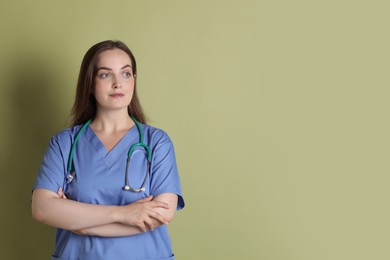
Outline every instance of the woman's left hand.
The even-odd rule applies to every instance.
[[[57,193],[59,197],[60,198],[67,199],[67,198],[61,187],[60,187],[57,192]]]

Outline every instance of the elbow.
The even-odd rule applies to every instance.
[[[164,216],[168,223],[171,223],[173,220],[175,213],[176,212],[170,212]]]
[[[46,223],[47,219],[47,212],[41,203],[38,202],[33,200],[32,202],[31,209],[32,216],[33,220],[38,221],[36,222]]]
[[[32,217],[35,221],[43,223],[45,222],[45,217],[44,213],[40,210],[35,208],[36,207],[32,207]]]
[[[164,203],[169,205],[169,208],[159,209],[157,209],[158,213],[160,213],[169,224],[173,219],[175,215],[177,207],[178,200],[178,196],[176,194],[170,193],[162,193],[164,194],[157,195],[154,200],[157,201],[164,202]]]
[[[48,197],[46,191],[39,190],[35,190],[32,195],[31,206],[31,211],[33,220],[46,224],[47,223],[50,211],[51,211],[49,206],[48,208],[48,203],[52,197]]]
[[[33,200],[32,205],[32,212],[31,210],[33,220],[37,221],[38,222],[46,224],[47,220],[47,213],[40,203],[34,202]]]

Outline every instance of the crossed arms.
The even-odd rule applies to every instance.
[[[111,206],[90,204],[74,201],[67,199],[60,189],[56,194],[52,191],[44,189],[37,189],[33,191],[32,200],[32,214],[34,219],[45,224],[59,228],[69,230],[81,235],[89,235],[111,237],[126,236],[133,235],[152,230],[161,225],[170,223],[175,215],[178,199],[178,195],[171,193],[164,193],[154,197],[150,196],[127,205],[121,206]]]

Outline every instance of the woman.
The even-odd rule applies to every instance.
[[[33,188],[32,203],[32,217],[38,221],[57,228],[55,251],[51,259],[111,259],[174,259],[167,228],[167,224],[173,219],[176,210],[184,207],[181,189],[172,142],[164,131],[145,124],[145,118],[136,91],[136,60],[126,45],[118,41],[103,41],[91,47],[86,54],[81,65],[73,111],[73,126],[55,135],[51,140]]]

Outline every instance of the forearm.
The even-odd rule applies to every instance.
[[[32,201],[32,212],[34,219],[45,224],[59,228],[70,230],[78,230],[91,227],[109,224],[117,222],[117,218],[116,214],[117,206],[109,206],[89,204],[70,200],[61,199],[53,192],[46,190],[38,189],[33,192]]]
[[[131,226],[118,223],[111,224],[92,227],[84,229],[73,231],[76,233],[82,235],[86,235],[108,237],[115,237],[128,236],[138,234],[144,232],[146,232],[135,226]],[[173,218],[176,210],[177,200],[177,195],[173,194],[165,193],[167,194],[162,194],[157,196],[152,200],[157,201],[162,201],[170,204],[169,209],[160,208],[156,208],[153,210],[162,215],[170,222]],[[152,218],[150,220],[150,225],[156,228],[164,223]]]
[[[167,203],[169,205],[169,209],[159,208],[155,209],[155,211],[164,216],[164,218],[168,220],[168,222],[171,222],[173,219],[176,212],[176,209],[178,201],[178,197],[176,194],[172,193],[164,193],[159,195],[158,195],[152,200],[157,201],[159,201]]]
[[[118,223],[113,223],[111,224],[103,225],[73,231],[77,234],[82,235],[98,236],[105,237],[119,237],[135,235],[144,232],[139,228],[134,226],[130,226]]]
[[[118,223],[133,227],[137,227],[143,232],[153,229],[160,224],[168,224],[169,220],[155,210],[160,208],[169,209],[169,204],[162,201],[153,201],[153,196],[149,196],[129,204],[121,206],[108,206],[91,204],[78,202],[66,199],[65,195],[60,188],[57,193],[43,189],[38,189],[33,191],[32,202],[32,212],[34,219],[45,224],[64,229],[71,230],[80,230],[109,224]]]

